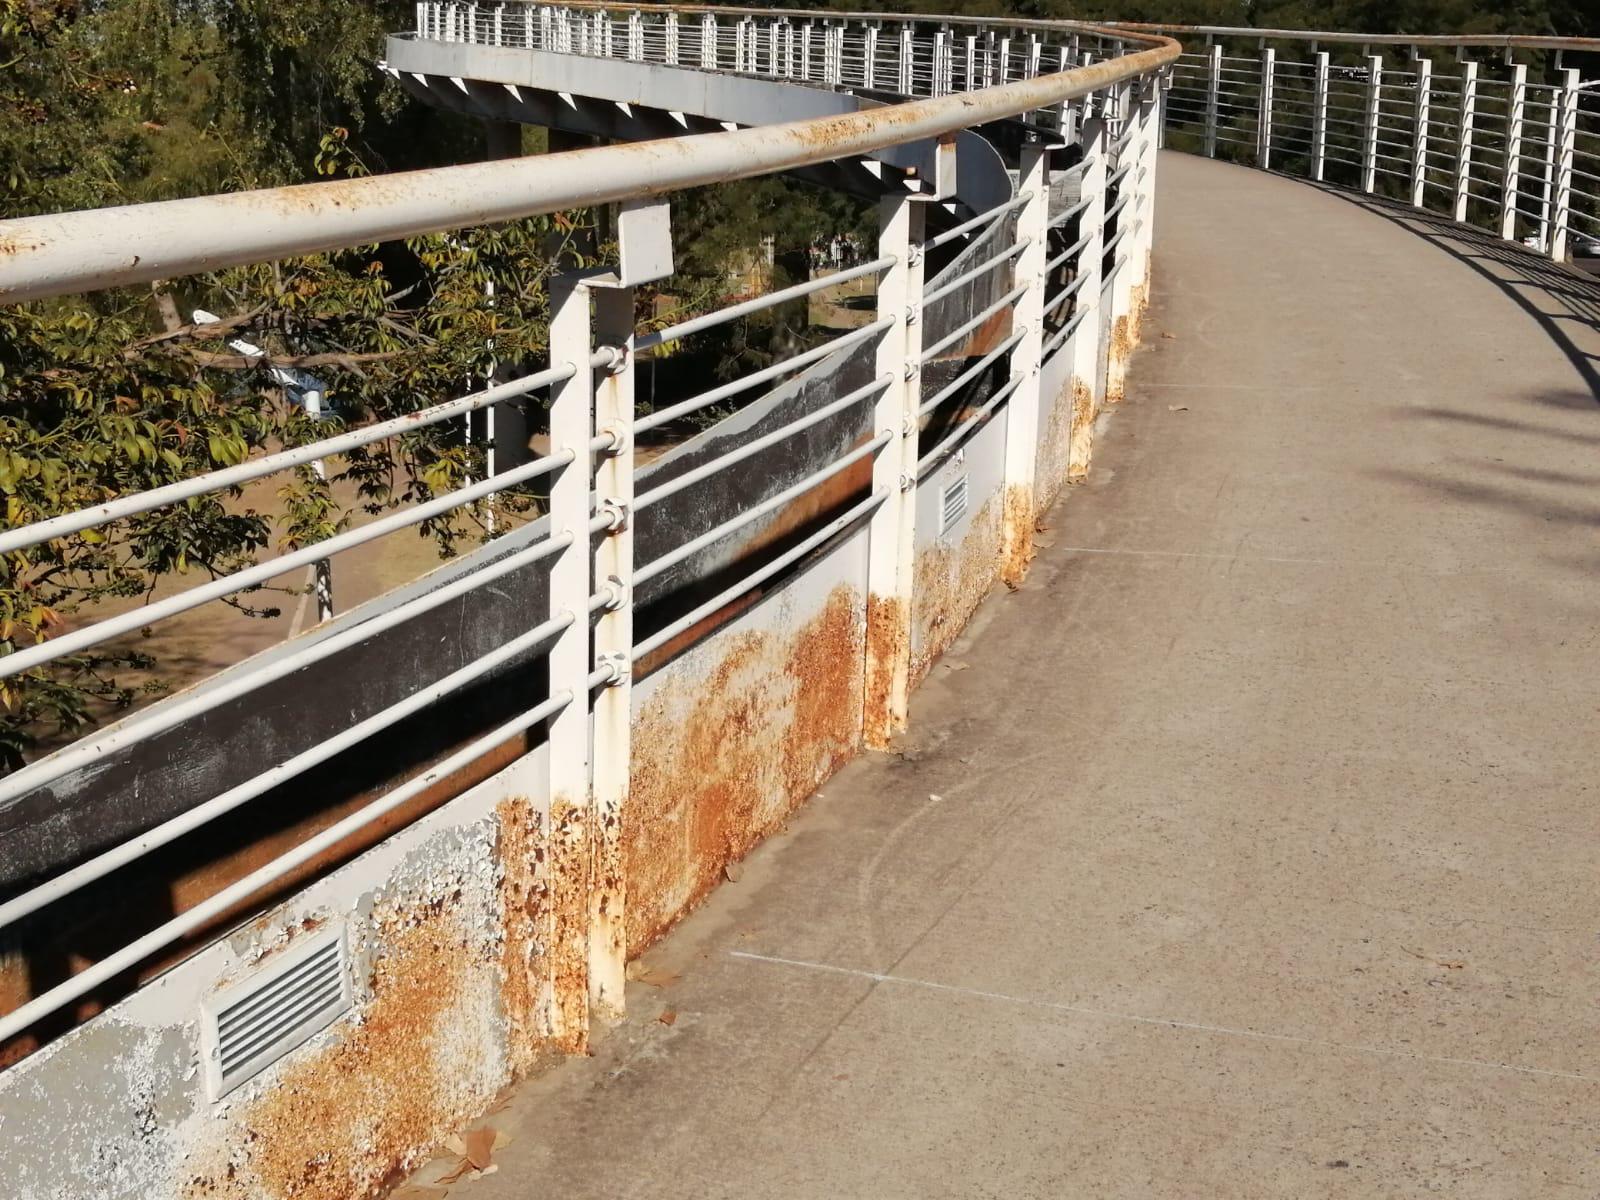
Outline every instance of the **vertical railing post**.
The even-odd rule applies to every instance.
[[[1262,50],[1260,70],[1261,74],[1258,114],[1257,141],[1257,154],[1258,166],[1264,170],[1270,169],[1273,134],[1276,50],[1269,47]]]
[[[1527,64],[1514,64],[1508,103],[1501,222],[1501,237],[1506,240],[1515,240],[1517,227],[1517,205],[1521,184],[1521,170],[1526,114]]]
[[[680,61],[680,34],[679,17],[677,12],[669,10],[665,17],[665,59],[668,64],[677,65]]]
[[[634,616],[633,593],[634,405],[635,369],[634,289],[629,286],[594,288],[596,344],[611,349],[616,357],[594,393],[594,434],[612,436],[612,446],[601,454],[595,475],[597,510],[612,515],[612,522],[595,547],[594,590],[609,597],[594,626],[594,670],[612,672],[593,702],[592,820],[593,880],[589,898],[588,963],[589,995],[594,1012],[606,1020],[623,1016],[626,960],[625,890],[621,834],[630,781],[632,656]]]
[[[1218,149],[1220,114],[1220,96],[1222,76],[1222,46],[1213,40],[1208,46],[1206,111],[1205,122],[1205,152],[1207,157],[1216,158]]]
[[[868,25],[864,32],[864,69],[865,87],[872,90],[877,89],[877,59],[880,28],[875,22]]]
[[[1565,262],[1570,231],[1573,185],[1579,109],[1581,76],[1577,69],[1562,70],[1560,89],[1554,100],[1555,126],[1552,131],[1552,141],[1555,146],[1555,165],[1554,208],[1549,253],[1556,262]]]
[[[1023,289],[1012,314],[1014,330],[1022,335],[1010,355],[1011,374],[1019,380],[1005,408],[1004,499],[1001,562],[1001,580],[1013,587],[1021,583],[1031,559],[1037,513],[1035,476],[1039,441],[1045,288],[1045,269],[1048,259],[1049,179],[1049,149],[1037,140],[1022,147],[1017,188],[1024,201],[1018,211],[1015,237],[1023,247],[1014,264],[1014,286]]]
[[[1086,242],[1078,257],[1077,278],[1082,280],[1076,292],[1073,319],[1080,323],[1071,338],[1073,403],[1068,470],[1068,479],[1080,479],[1087,474],[1092,456],[1094,425],[1103,398],[1099,374],[1099,356],[1106,320],[1102,304],[1106,181],[1108,166],[1109,143],[1103,109],[1091,109],[1088,97],[1081,102],[1079,129],[1084,164],[1080,181],[1080,200],[1086,204],[1078,220],[1079,238]]]
[[[948,77],[950,46],[950,34],[948,30],[939,30],[934,36],[933,66],[931,80],[931,96],[947,95],[950,89]]]
[[[637,10],[629,13],[628,22],[628,59],[635,62],[644,61],[644,35],[643,14]]]
[[[863,736],[869,746],[881,749],[905,729],[910,687],[912,589],[914,577],[916,486],[920,425],[924,204],[904,193],[891,193],[880,200],[878,256],[895,260],[880,276],[877,298],[878,318],[892,322],[877,342],[876,365],[878,376],[889,380],[874,405],[874,428],[890,438],[873,463],[873,492],[884,499],[871,518],[869,528],[868,598]]]
[[[579,274],[562,274],[552,280],[549,341],[552,364],[570,366],[575,374],[553,389],[549,418],[551,453],[572,455],[571,460],[552,480],[547,502],[551,538],[569,538],[571,543],[549,560],[548,588],[549,616],[571,622],[552,644],[547,658],[550,695],[567,694],[570,702],[547,722],[548,863],[550,927],[543,933],[548,971],[540,1006],[542,1034],[554,1043],[576,1051],[587,1045],[589,988],[557,987],[555,981],[586,980],[589,955],[586,921],[571,919],[574,913],[588,914],[591,846],[590,765],[590,517],[591,511],[590,444],[595,387],[590,289]]]
[[[1375,192],[1378,155],[1378,136],[1380,127],[1383,60],[1382,55],[1368,55],[1366,61],[1369,75],[1363,131],[1362,162],[1362,190],[1369,194]]]
[[[1476,120],[1479,78],[1479,64],[1476,60],[1463,62],[1458,117],[1458,134],[1452,208],[1454,220],[1459,223],[1467,222],[1469,211],[1471,173],[1474,151],[1474,135]]]
[[[1541,253],[1551,253],[1554,211],[1554,193],[1558,112],[1558,98],[1553,94],[1546,111],[1544,126],[1543,151],[1541,158],[1537,232],[1538,246]]]
[[[1331,73],[1329,52],[1319,51],[1314,56],[1315,70],[1312,125],[1312,148],[1311,177],[1318,182],[1325,180],[1326,164],[1330,82]]]
[[[1431,59],[1414,50],[1416,71],[1416,94],[1414,110],[1414,132],[1410,187],[1410,199],[1413,207],[1423,207],[1425,199],[1429,146],[1429,132],[1432,120],[1431,103],[1433,64]]]
[[[1155,184],[1159,158],[1155,132],[1160,119],[1158,79],[1152,75],[1140,80],[1142,100],[1138,113],[1140,132],[1139,164],[1134,170],[1135,201],[1134,206],[1138,214],[1138,227],[1136,233],[1139,267],[1138,278],[1145,287],[1142,297],[1147,301],[1151,271],[1155,225]]]
[[[504,5],[497,5],[493,13],[492,26],[492,44],[497,47],[504,45],[503,38],[503,19]]]
[[[901,95],[910,96],[914,87],[914,52],[913,31],[909,24],[901,25],[899,36],[899,67],[898,90]]]
[[[716,70],[718,61],[718,30],[716,18],[713,14],[706,13],[701,16],[701,44],[700,65],[703,69]]]

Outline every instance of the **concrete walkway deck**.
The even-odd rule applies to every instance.
[[[1600,417],[1593,371],[1600,289],[1516,251],[1383,214],[1301,183],[1169,154],[1163,161],[1155,302],[1130,392],[1100,441],[1092,480],[1058,505],[1032,578],[1018,594],[997,596],[917,698],[904,754],[862,759],[648,960],[659,984],[633,983],[630,1020],[595,1051],[527,1086],[490,1122],[512,1134],[497,1175],[451,1187],[451,1200],[611,1197],[1585,1197],[1600,1195],[1600,775]]]

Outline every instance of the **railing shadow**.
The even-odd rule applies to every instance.
[[[1587,404],[1600,406],[1600,280],[1483,230],[1454,222],[1452,218],[1384,197],[1371,196],[1301,179],[1326,194],[1390,221],[1464,264],[1491,283],[1536,322],[1573,365],[1588,390]],[[1572,332],[1574,325],[1593,337],[1592,349],[1581,344]],[[1572,397],[1565,394],[1543,400],[1571,408]]]

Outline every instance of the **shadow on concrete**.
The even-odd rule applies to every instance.
[[[1495,286],[1539,325],[1580,374],[1589,392],[1581,401],[1586,408],[1600,405],[1600,352],[1581,345],[1572,332],[1574,326],[1590,335],[1600,347],[1600,280],[1483,230],[1459,224],[1443,214],[1417,209],[1390,199],[1349,192],[1338,187],[1311,182],[1319,190],[1394,223],[1466,265]]]

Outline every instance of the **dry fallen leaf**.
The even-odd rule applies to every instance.
[[[1467,964],[1464,960],[1441,960],[1426,954],[1419,950],[1403,946],[1399,947],[1411,956],[1445,969],[1454,970],[1463,970]]]
[[[736,883],[742,878],[744,869],[741,863],[730,861],[724,866],[724,873],[728,881]]]
[[[1169,412],[1175,412],[1188,411],[1188,405],[1169,405],[1168,408]]]
[[[492,1162],[493,1152],[509,1143],[509,1137],[503,1132],[492,1127],[484,1127],[456,1135],[452,1135],[444,1141],[446,1149],[461,1158],[453,1171],[441,1177],[438,1182],[445,1184],[455,1183],[464,1178],[473,1179],[498,1172],[498,1165]]]
[[[1169,332],[1165,332],[1161,334],[1162,340],[1176,340],[1176,336]]]
[[[675,1024],[677,1018],[677,1014],[675,1010],[667,1009],[662,1012],[658,1018],[659,1023],[670,1027]]]

